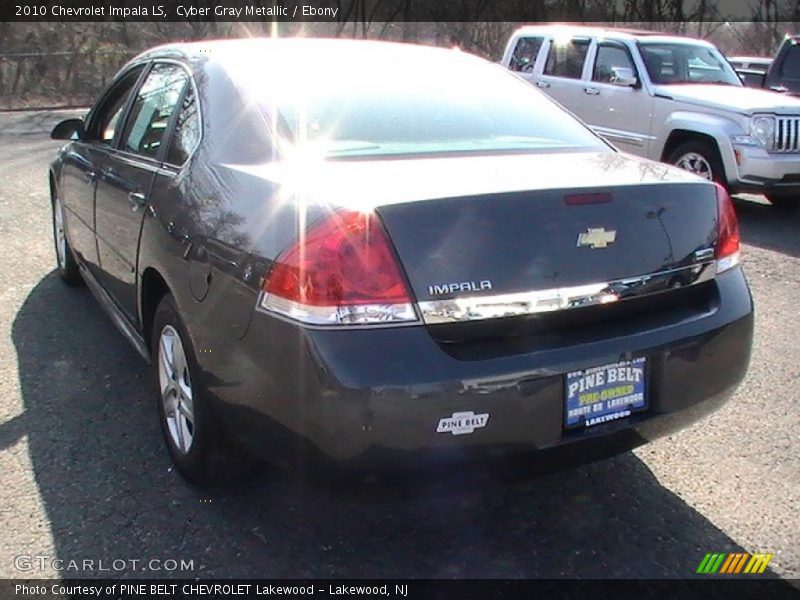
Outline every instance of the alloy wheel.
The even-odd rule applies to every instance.
[[[64,228],[63,209],[61,201],[57,198],[54,201],[53,211],[54,225],[55,240],[57,259],[59,268],[64,269],[66,262],[66,240]]]
[[[675,164],[677,166],[683,169],[691,172],[710,181],[713,181],[713,172],[710,164],[706,158],[698,153],[690,152],[679,157]]]
[[[188,454],[192,447],[195,421],[194,417],[193,390],[184,348],[180,336],[175,328],[167,324],[161,331],[158,349],[158,372],[163,412],[169,434],[175,448],[182,454]]]

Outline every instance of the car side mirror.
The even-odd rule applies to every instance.
[[[633,69],[622,67],[616,67],[612,69],[613,73],[610,83],[622,87],[636,87],[639,85],[639,81]]]
[[[84,133],[83,120],[74,118],[62,121],[55,126],[50,135],[51,139],[60,140],[78,140],[82,138]]]
[[[638,87],[639,83],[637,77],[633,76],[631,77],[619,78],[611,82],[614,85],[622,87]]]

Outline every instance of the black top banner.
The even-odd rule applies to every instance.
[[[238,22],[268,21],[283,22],[428,22],[436,21],[475,22],[527,21],[532,22],[561,21],[601,22],[690,22],[748,21],[761,19],[766,13],[771,21],[800,21],[800,8],[796,2],[775,2],[768,0],[583,0],[301,0],[23,0],[4,0],[0,9],[0,21],[31,22],[185,22]]]

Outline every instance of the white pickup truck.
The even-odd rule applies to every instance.
[[[800,205],[800,99],[765,90],[744,87],[736,73],[715,46],[702,40],[643,31],[617,30],[567,25],[525,26],[511,35],[501,63],[544,91],[622,151],[673,164],[725,185],[732,192],[765,193],[773,204],[785,206]]]

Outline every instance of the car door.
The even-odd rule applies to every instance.
[[[536,85],[567,109],[577,116],[583,119],[583,83],[582,79],[585,67],[586,60],[592,39],[587,36],[574,36],[565,38],[553,37],[549,39],[546,57],[543,65],[541,74],[536,77]]]
[[[598,42],[591,58],[592,65],[590,79],[584,86],[584,119],[590,127],[621,150],[642,156],[647,156],[652,142],[651,127],[653,116],[653,99],[642,87],[642,78],[635,65],[629,49],[621,42],[609,40],[603,40]]]
[[[81,261],[96,275],[99,266],[95,234],[95,198],[97,175],[108,153],[119,136],[125,107],[144,69],[143,65],[137,65],[123,73],[105,92],[92,110],[87,115],[81,139],[73,142],[65,156],[60,184],[58,192],[65,208],[65,218],[71,246]]]
[[[116,148],[108,153],[98,172],[96,198],[96,230],[102,285],[132,322],[136,321],[136,268],[139,237],[144,214],[153,183],[164,156],[168,130],[188,80],[187,72],[177,64],[165,62],[155,62],[144,78],[130,105],[123,133]]]

